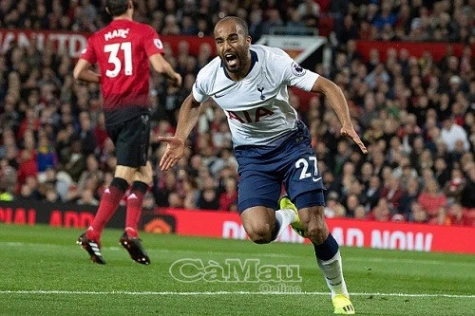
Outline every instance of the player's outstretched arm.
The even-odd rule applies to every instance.
[[[351,139],[356,143],[364,154],[367,154],[368,150],[367,149],[354,129],[349,112],[349,108],[347,102],[343,93],[340,87],[333,82],[319,75],[312,88],[312,92],[321,93],[329,100],[331,106],[337,115],[338,118],[342,125],[341,132],[342,135]]]
[[[100,83],[100,74],[99,74],[95,72],[90,69],[91,64],[87,61],[84,59],[80,58],[75,66],[75,67],[73,71],[73,77],[77,80],[88,81],[86,82]]]
[[[165,75],[172,83],[174,85],[178,87],[181,86],[182,82],[182,78],[180,74],[176,72],[175,71],[169,63],[165,59],[161,54],[155,54],[149,57],[149,59],[151,64],[155,71]]]
[[[194,99],[191,93],[184,101],[180,109],[176,131],[174,137],[160,137],[157,139],[168,143],[166,150],[159,163],[160,168],[165,171],[173,167],[184,154],[184,150],[185,142],[198,120],[200,111],[202,105]]]

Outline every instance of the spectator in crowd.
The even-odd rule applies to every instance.
[[[462,170],[456,168],[451,171],[451,177],[446,181],[441,183],[439,180],[439,185],[443,185],[443,191],[447,198],[449,203],[459,202],[461,201],[461,197],[466,185],[466,180],[463,174]]]
[[[453,203],[448,209],[447,215],[445,219],[445,224],[450,225],[469,226],[473,226],[473,221],[475,220],[475,216],[465,209],[464,209],[460,203]]]
[[[93,191],[89,189],[84,189],[86,190],[82,190],[80,194],[80,198],[77,200],[77,204],[82,205],[86,205],[97,206],[99,205],[99,201],[94,197],[94,195]]]
[[[222,192],[219,198],[219,210],[228,211],[237,211],[237,184],[235,179],[233,178],[227,178],[225,181],[225,185],[224,192]]]
[[[403,192],[403,191],[400,185],[400,181],[398,177],[392,176],[391,176],[387,183],[385,183],[381,192],[380,197],[387,200],[389,207],[395,210],[399,209]]]
[[[444,186],[450,179],[450,170],[448,165],[444,157],[438,157],[435,159],[434,168],[434,174],[440,187],[444,187]]]
[[[361,204],[357,206],[354,212],[354,219],[363,220],[365,220],[367,217],[367,212],[365,207]]]
[[[428,215],[427,213],[416,200],[411,203],[411,213],[409,217],[409,221],[417,223],[426,223],[428,219]]]
[[[199,197],[197,205],[199,209],[210,210],[219,210],[220,208],[220,200],[217,194],[216,189],[212,188],[205,188],[201,193],[200,197]]]
[[[360,206],[359,202],[360,202],[358,197],[356,194],[352,193],[348,195],[347,196],[345,204],[346,212],[346,217],[355,217],[355,213],[358,206]]]
[[[86,156],[93,153],[97,147],[96,140],[93,129],[91,125],[91,119],[89,113],[85,111],[79,113],[79,127],[77,132],[73,136],[73,138],[79,140],[81,144],[82,151]]]
[[[465,130],[459,125],[455,123],[454,117],[450,116],[443,120],[443,128],[441,134],[441,139],[446,145],[449,152],[453,152],[456,148],[457,142],[461,142],[464,150],[468,150],[470,146],[468,140],[467,134]]]
[[[418,202],[422,208],[428,215],[428,221],[431,223],[439,223],[439,214],[445,212],[445,208],[447,204],[447,199],[445,195],[439,189],[439,187],[435,179],[431,178],[432,179],[428,179],[424,185],[422,193],[418,196]]]
[[[391,209],[389,205],[387,200],[383,198],[381,198],[378,202],[376,206],[371,210],[367,217],[368,219],[378,221],[390,221],[393,213],[393,209]]]
[[[363,192],[364,200],[364,204],[367,210],[373,209],[377,204],[380,198],[382,188],[380,184],[381,182],[380,178],[376,175],[372,175],[374,176],[371,176],[370,180],[366,188]]]
[[[468,168],[467,172],[468,178],[467,176],[467,181],[465,185],[461,194],[461,205],[466,208],[470,209],[472,213],[475,213],[475,193],[474,195],[475,189],[475,164],[472,163],[470,167]]]
[[[183,190],[184,202],[183,207],[186,209],[195,209],[197,208],[198,200],[200,196],[200,192],[199,192],[197,184],[193,177],[185,180]]]
[[[404,215],[407,219],[409,219],[411,214],[411,206],[414,201],[417,201],[417,199],[420,193],[419,190],[419,182],[417,178],[415,177],[411,177],[407,183],[406,187],[403,191],[398,209],[399,213]]]
[[[339,196],[337,192],[331,191],[328,195],[326,201],[326,205],[324,209],[325,216],[329,218],[334,218],[345,217],[346,215],[346,210],[344,206],[339,202]]]

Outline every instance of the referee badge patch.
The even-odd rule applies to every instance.
[[[305,69],[298,64],[294,62],[293,62],[291,66],[292,73],[296,76],[300,77],[301,76],[305,75],[306,71],[306,69]]]

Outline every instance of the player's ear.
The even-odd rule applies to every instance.
[[[246,42],[250,45],[252,42],[252,38],[249,34],[246,39]]]
[[[128,9],[135,9],[137,8],[137,4],[136,1],[130,0],[132,1],[129,1],[128,5]]]

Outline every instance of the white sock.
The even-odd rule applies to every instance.
[[[334,257],[329,260],[325,261],[318,259],[317,258],[317,262],[325,278],[326,282],[331,292],[332,299],[338,294],[342,294],[349,297],[349,295],[343,275],[342,268],[342,261],[339,249]]]
[[[290,209],[280,209],[282,210],[277,210],[275,213],[276,220],[279,225],[279,229],[277,233],[273,236],[275,240],[288,226],[290,224],[296,220],[296,215],[294,211]]]

